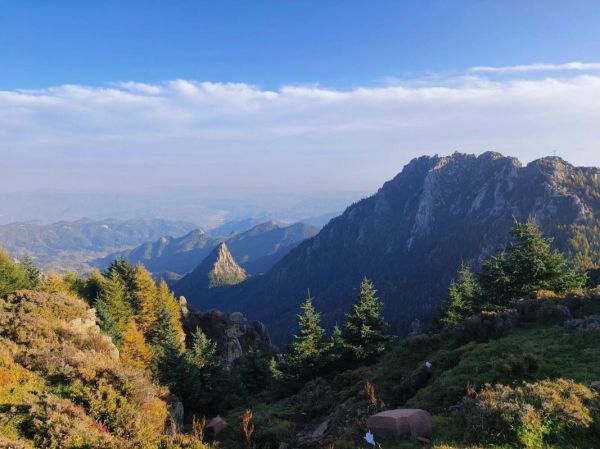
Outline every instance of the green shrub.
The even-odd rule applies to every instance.
[[[466,439],[475,442],[488,442],[516,444],[522,447],[534,449],[541,448],[547,443],[560,442],[578,435],[585,435],[587,439],[599,437],[593,424],[598,405],[595,393],[585,386],[566,379],[556,380],[544,380],[533,383],[526,383],[514,388],[500,384],[492,386],[488,385],[480,392],[464,398],[458,410],[457,416],[464,429]]]

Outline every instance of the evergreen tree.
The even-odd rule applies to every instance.
[[[156,321],[151,329],[150,340],[155,357],[154,361],[155,373],[160,382],[173,388],[176,388],[182,377],[182,352],[176,329],[173,325],[172,316],[166,304],[164,303],[159,303],[157,317]]]
[[[384,352],[389,338],[386,332],[388,325],[381,315],[383,305],[378,298],[373,283],[366,278],[362,282],[359,296],[353,305],[351,312],[346,315],[346,320],[341,330],[341,337],[345,358],[349,361],[357,361],[363,363],[371,361]]]
[[[482,307],[502,307],[509,306],[512,302],[537,290],[548,290],[560,293],[570,290],[582,288],[585,284],[585,275],[576,271],[560,251],[551,249],[553,239],[543,237],[537,224],[530,218],[526,223],[516,222],[512,234],[512,241],[494,257],[484,262],[479,280],[481,287],[481,295],[479,302]]]
[[[41,274],[40,270],[37,268],[30,257],[26,256],[21,262],[21,266],[25,272],[29,283],[29,288],[36,288],[40,282]]]
[[[105,332],[110,335],[113,341],[117,344],[121,342],[122,335],[117,326],[117,324],[113,318],[102,296],[99,296],[94,304],[94,308],[96,311],[96,321],[99,327]]]
[[[320,315],[314,308],[312,299],[309,292],[307,297],[301,308],[301,312],[298,316],[299,320],[299,333],[294,336],[294,341],[290,347],[289,361],[293,370],[302,377],[311,377],[319,373],[325,365],[326,359],[331,345],[324,339],[325,331],[320,324]]]
[[[171,314],[173,327],[175,328],[178,340],[183,348],[185,341],[185,334],[181,318],[181,310],[179,304],[175,298],[174,294],[170,290],[164,279],[160,284],[159,291],[159,302],[165,303]]]
[[[144,369],[149,368],[153,358],[152,352],[147,345],[143,334],[138,329],[134,320],[131,320],[123,332],[120,353],[121,359],[126,363],[132,366]]]
[[[12,260],[12,258],[4,251],[0,249],[0,296],[3,296],[8,293],[20,289],[27,289],[32,287],[27,271],[21,266]]]
[[[104,327],[109,328],[114,327],[120,336],[132,317],[132,310],[126,299],[126,293],[125,288],[117,275],[113,273],[110,278],[103,280],[99,298],[101,305],[106,311],[102,313],[108,314],[110,318]],[[98,301],[96,301],[96,309],[98,309]]]
[[[125,289],[125,299],[133,311],[134,315],[138,315],[140,313],[139,306],[135,296],[135,279],[136,269],[127,259],[121,258],[116,258],[103,273],[104,277],[109,278],[114,275],[120,280]]]
[[[200,369],[207,367],[218,367],[222,365],[221,357],[220,357],[216,343],[208,338],[201,328],[199,326],[192,334],[192,343],[190,348],[186,353],[186,360],[192,365]]]
[[[475,305],[476,298],[478,294],[478,285],[476,280],[468,265],[462,264],[458,272],[458,279],[452,282],[449,291],[447,299],[442,305],[440,322],[445,326],[454,326],[473,314],[476,310]]]
[[[150,334],[158,319],[158,311],[160,302],[159,293],[152,275],[148,271],[142,264],[138,264],[135,271],[134,282],[134,300],[136,313],[140,330],[146,335]]]

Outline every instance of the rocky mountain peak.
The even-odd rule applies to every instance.
[[[245,280],[247,276],[245,272],[237,263],[231,254],[225,242],[221,242],[206,259],[202,264],[211,268],[208,273],[209,283],[208,287],[210,288],[236,284]]]

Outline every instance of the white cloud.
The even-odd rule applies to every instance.
[[[600,63],[567,62],[569,63],[557,64],[553,64],[541,63],[518,65],[494,67],[495,66],[478,66],[470,68],[469,71],[475,73],[502,73],[537,72],[582,71],[596,71],[600,70]]]
[[[72,187],[83,182],[88,186],[112,186],[141,189],[151,185],[232,185],[245,188],[296,189],[373,189],[400,170],[409,159],[422,154],[449,153],[454,151],[479,152],[492,149],[530,160],[556,151],[576,164],[600,165],[600,100],[600,76],[580,74],[558,78],[494,80],[474,75],[462,78],[340,90],[314,86],[285,86],[273,91],[242,83],[217,83],[177,80],[154,84],[127,82],[100,87],[66,85],[37,90],[0,91],[0,154],[4,166],[0,170],[0,188],[30,187]],[[45,174],[32,179],[22,176],[25,169]]]

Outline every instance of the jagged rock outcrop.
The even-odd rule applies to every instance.
[[[195,296],[202,295],[202,292],[210,289],[234,285],[244,281],[247,277],[246,273],[237,263],[229,251],[225,242],[221,242],[193,271],[185,276],[176,283],[176,290],[177,294],[185,296],[191,294]]]
[[[447,157],[427,156],[414,159],[395,178],[388,182],[374,195],[352,205],[340,216],[330,221],[319,234],[296,247],[265,275],[222,291],[213,290],[206,295],[188,293],[190,304],[203,308],[217,307],[226,310],[239,310],[247,316],[265,322],[275,342],[287,341],[294,332],[299,306],[309,287],[326,326],[342,321],[364,276],[373,280],[385,305],[385,315],[392,325],[392,330],[400,334],[407,334],[415,317],[425,324],[434,317],[461,262],[470,263],[476,271],[485,258],[495,253],[508,240],[515,218],[522,221],[533,215],[546,234],[556,237],[555,245],[575,256],[582,267],[600,263],[600,169],[576,167],[557,157],[539,159],[524,166],[516,159],[491,151],[478,156],[456,153]]]
[[[185,297],[179,297],[179,303],[181,308],[184,327],[188,336],[199,327],[212,340],[216,342],[219,350],[226,361],[232,363],[239,358],[254,348],[264,353],[268,353],[273,350],[267,330],[263,324],[257,321],[249,323],[241,313],[225,313],[218,310],[213,310],[202,312],[189,308]]]

